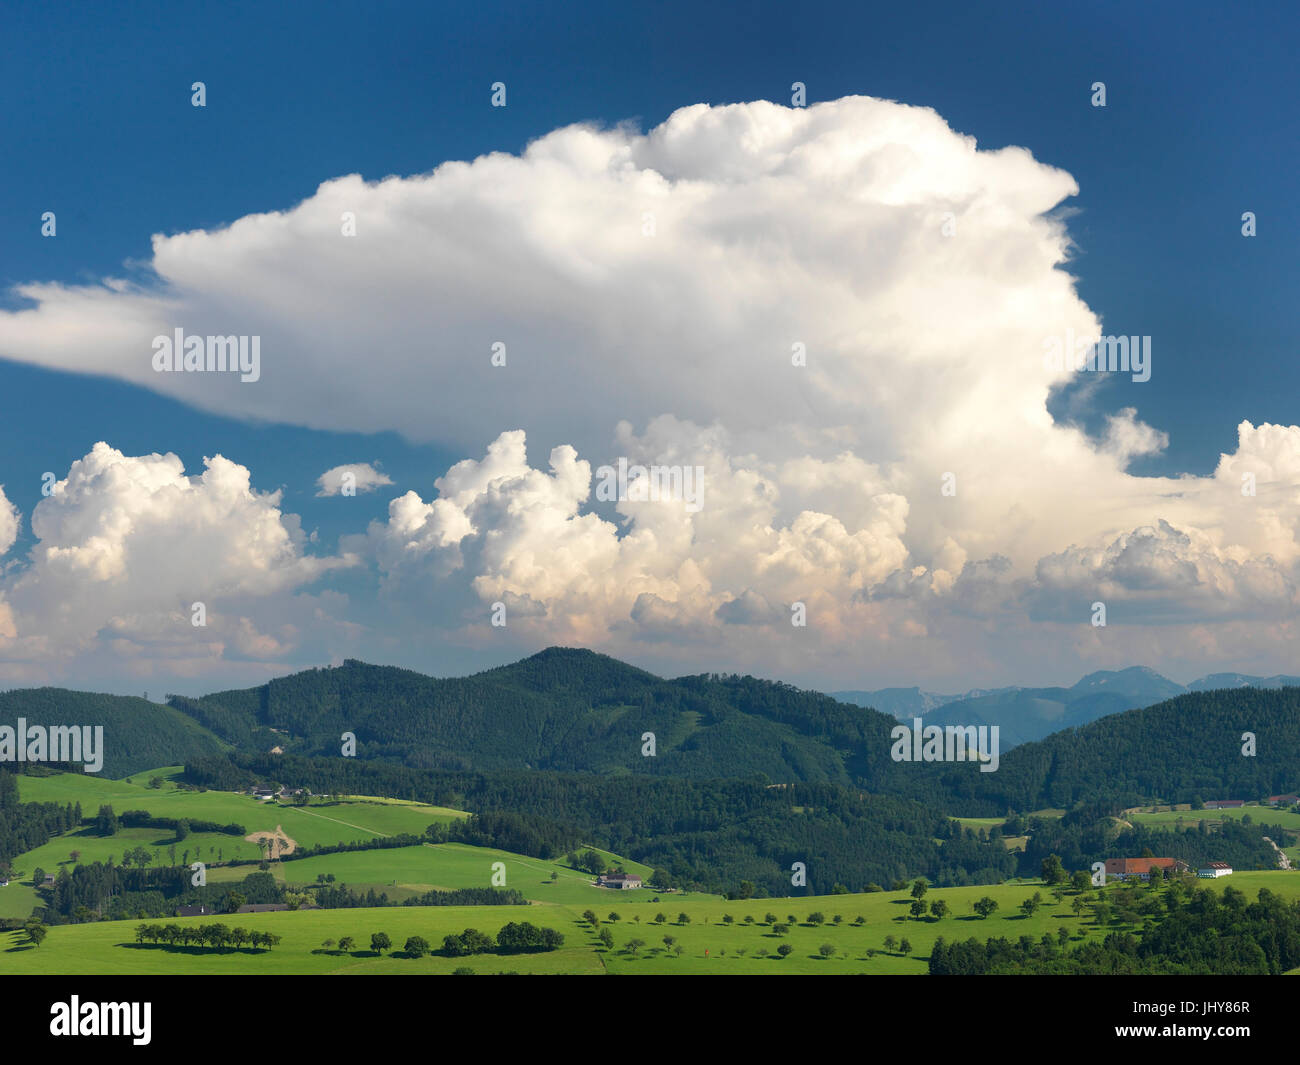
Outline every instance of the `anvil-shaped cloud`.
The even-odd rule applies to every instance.
[[[332,430],[395,431],[472,455],[438,482],[439,496],[411,491],[393,500],[388,519],[345,541],[339,560],[295,557],[286,575],[366,557],[394,602],[441,587],[426,622],[452,641],[499,639],[486,628],[486,603],[516,603],[508,637],[520,643],[578,641],[668,664],[726,665],[855,679],[883,664],[965,678],[1009,647],[1068,663],[1169,665],[1182,647],[1240,662],[1280,653],[1297,588],[1300,428],[1241,423],[1238,449],[1209,477],[1149,478],[1127,472],[1133,457],[1160,451],[1167,438],[1125,409],[1099,440],[1052,420],[1047,399],[1073,372],[1044,364],[1047,338],[1106,331],[1075,291],[1063,203],[1078,191],[1072,178],[1017,147],[984,152],[928,109],[856,96],[796,110],[765,102],[684,108],[650,131],[573,125],[541,137],[519,155],[494,154],[408,178],[331,180],[294,209],[246,217],[223,229],[155,237],[149,279],[87,286],[20,285],[32,308],[0,314],[0,357],[121,378],[212,411]],[[592,509],[593,467],[619,458],[704,467],[708,491],[699,514],[670,503],[620,502],[612,513]],[[245,384],[232,374],[154,372],[151,340],[180,328],[188,335],[261,336],[261,380]],[[21,636],[53,624],[32,572],[54,565],[40,547],[0,584]],[[1089,624],[1093,600],[1108,600],[1112,624],[1151,622],[1148,647],[1121,642]],[[550,456],[550,473],[529,465],[524,441]],[[788,625],[792,602],[807,605],[808,630]]]

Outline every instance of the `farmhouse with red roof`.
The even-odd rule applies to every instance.
[[[1107,880],[1124,880],[1135,878],[1144,881],[1148,880],[1152,869],[1159,868],[1165,876],[1175,872],[1187,871],[1189,867],[1182,861],[1171,858],[1154,858],[1126,858],[1106,859],[1105,864],[1105,873]]]

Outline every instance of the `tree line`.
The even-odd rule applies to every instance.
[[[220,950],[230,946],[239,951],[246,942],[253,948],[269,950],[282,942],[279,935],[264,931],[247,929],[237,926],[232,928],[222,923],[207,923],[200,925],[154,924],[139,924],[135,930],[135,942],[189,947],[202,946]]]

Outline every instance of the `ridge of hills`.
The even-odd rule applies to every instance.
[[[864,751],[879,750],[894,722],[887,715],[846,705],[825,695],[751,677],[711,674],[665,679],[591,650],[553,647],[511,664],[461,678],[432,678],[408,670],[347,660],[339,667],[307,670],[251,689],[213,693],[198,699],[172,697],[169,704],[242,751],[265,751],[276,745],[289,755],[338,755],[343,732],[355,734],[358,757],[396,761],[412,768],[473,772],[520,768],[599,773],[637,773],[701,779],[763,776],[774,782],[850,783],[866,769]],[[645,733],[654,733],[654,757],[643,754]]]
[[[121,776],[149,767],[235,753],[261,757],[274,748],[300,759],[338,758],[343,732],[355,733],[357,761],[457,774],[536,770],[604,776],[826,785],[915,800],[965,816],[996,816],[1012,809],[1068,808],[1074,803],[1257,797],[1295,789],[1300,752],[1300,688],[1244,686],[1188,692],[1076,725],[1069,722],[1046,738],[1003,750],[998,772],[983,773],[971,762],[899,762],[892,759],[894,716],[782,683],[728,674],[701,674],[668,680],[591,650],[557,647],[469,677],[439,679],[404,669],[349,660],[337,667],[309,669],[258,686],[192,698],[171,695],[166,706],[140,699],[43,688],[0,693],[0,722],[105,723],[105,776]],[[1068,691],[1085,700],[1144,690],[1159,695],[1169,683],[1151,670],[1090,674]],[[1244,732],[1257,735],[1258,755],[1245,758],[1238,752]],[[1015,698],[1031,703],[1043,689],[1018,689]],[[655,734],[655,756],[644,754],[647,732]],[[966,702],[1007,698],[991,692]],[[944,723],[930,712],[926,724]]]

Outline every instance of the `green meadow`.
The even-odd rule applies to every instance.
[[[312,884],[320,874],[331,874],[354,890],[386,892],[390,898],[404,899],[435,889],[444,890],[471,887],[492,887],[493,865],[499,861],[504,867],[505,887],[518,890],[531,900],[587,906],[615,896],[619,902],[641,903],[655,894],[646,888],[619,894],[593,885],[593,875],[559,864],[495,849],[450,843],[328,855],[274,864],[288,886]],[[619,859],[625,870],[647,878],[654,872],[644,865]]]
[[[996,826],[1001,826],[1006,822],[1006,817],[953,817],[949,819],[955,821],[963,826],[977,831],[982,828],[986,830]]]
[[[1200,820],[1204,820],[1210,825],[1216,825],[1227,819],[1239,820],[1248,815],[1254,823],[1278,824],[1300,833],[1300,815],[1290,810],[1280,810],[1268,807],[1250,806],[1227,810],[1204,810],[1194,811],[1185,805],[1176,809],[1158,808],[1155,813],[1144,810],[1124,812],[1124,818],[1132,823],[1156,826],[1175,826],[1181,823],[1185,827],[1196,828]]]
[[[924,974],[933,940],[1053,935],[1063,927],[1074,944],[1114,929],[1095,927],[1089,912],[1075,916],[1068,893],[1059,904],[1041,883],[1018,882],[994,886],[931,889],[926,900],[944,899],[952,911],[946,918],[916,921],[907,916],[911,896],[907,892],[730,901],[712,896],[661,896],[661,902],[646,904],[653,893],[646,889],[626,894],[592,888],[590,905],[538,902],[526,907],[410,907],[285,912],[222,918],[225,923],[276,932],[284,941],[272,951],[179,949],[134,945],[134,921],[51,927],[43,945],[32,948],[21,932],[0,934],[5,971],[30,974],[357,973],[396,974],[448,973],[465,965],[480,974],[506,971],[584,974]],[[445,935],[471,927],[494,933],[507,921],[524,919],[560,930],[565,935],[565,948],[550,954],[513,956],[481,955],[465,959],[379,956],[368,950],[370,933],[386,931],[399,951],[409,935],[421,935],[437,948]],[[1244,873],[1201,885],[1220,892],[1228,883],[1252,896],[1264,885],[1287,898],[1300,898],[1300,874],[1271,871]],[[590,907],[613,936],[614,947],[607,950],[581,916]],[[326,953],[321,942],[347,935],[357,938],[359,948],[348,954]],[[985,920],[973,915],[970,904],[985,894],[999,901],[999,909]],[[1043,904],[1031,918],[1019,912],[1020,901],[1041,892]],[[764,922],[769,912],[782,923],[793,917],[788,934],[781,935]],[[885,946],[886,936],[909,940],[911,952]],[[776,957],[776,947],[784,942],[794,948],[787,958]],[[825,916],[822,925],[807,921],[815,911]],[[828,958],[819,951],[824,943],[835,948]],[[176,920],[203,924],[209,917]]]
[[[30,946],[22,933],[0,933],[0,948],[5,972],[37,974],[109,973],[114,974],[411,974],[449,973],[466,964],[481,973],[512,971],[524,973],[601,973],[601,959],[562,923],[568,916],[557,908],[523,907],[392,907],[379,909],[347,909],[251,914],[220,918],[224,923],[279,934],[283,942],[271,951],[186,949],[172,950],[134,943],[135,921],[52,927],[39,949]],[[527,920],[560,928],[567,938],[564,949],[543,955],[483,956],[459,959],[432,956],[416,959],[379,955],[369,950],[370,935],[386,931],[399,952],[409,935],[421,935],[437,948],[445,935],[472,927],[492,933],[511,920]],[[358,941],[352,953],[326,952],[321,943],[350,935]],[[187,918],[153,923],[203,924],[212,918]]]
[[[29,883],[23,883],[14,877],[6,887],[0,888],[0,918],[28,918],[34,907],[41,903],[38,894]]]
[[[469,816],[464,812],[435,806],[367,797],[346,797],[337,802],[316,798],[307,806],[288,805],[228,792],[181,790],[170,778],[180,767],[135,774],[130,780],[112,780],[89,774],[66,773],[42,777],[19,777],[20,799],[25,802],[81,803],[84,817],[93,817],[101,805],[111,805],[118,815],[127,810],[144,810],[156,816],[242,824],[250,834],[279,827],[300,846],[327,845],[406,833],[420,835],[431,822],[447,822]],[[29,877],[36,867],[51,873],[72,862],[69,854],[76,849],[82,862],[119,860],[124,851],[141,846],[156,853],[156,861],[171,863],[170,847],[175,846],[177,863],[188,851],[192,860],[212,861],[260,858],[260,846],[239,836],[196,831],[178,843],[170,830],[157,828],[128,828],[111,837],[99,837],[92,827],[82,826],[16,858],[14,865],[18,878]],[[160,788],[147,787],[152,777],[164,777]],[[0,917],[12,906],[0,900]]]

